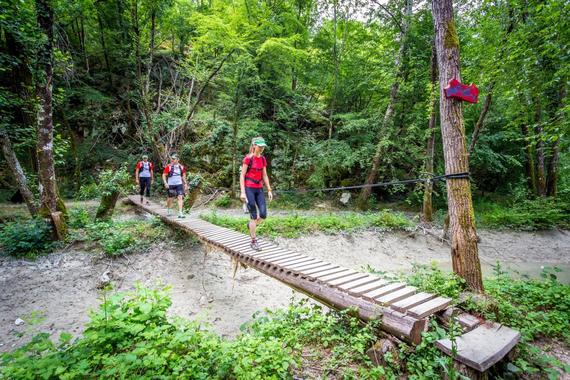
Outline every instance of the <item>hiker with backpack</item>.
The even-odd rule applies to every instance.
[[[240,187],[241,191],[240,198],[242,201],[247,203],[250,215],[250,220],[248,223],[248,228],[251,238],[251,248],[258,251],[261,250],[256,237],[256,228],[267,216],[267,209],[263,189],[264,183],[267,188],[269,201],[272,201],[273,196],[267,173],[267,163],[266,159],[262,154],[266,145],[265,140],[261,137],[257,137],[252,140],[249,154],[244,157],[240,177]]]
[[[162,177],[165,188],[168,190],[167,207],[167,215],[171,215],[172,198],[177,198],[178,206],[178,218],[184,218],[183,209],[183,198],[185,193],[188,189],[188,185],[186,177],[186,168],[179,163],[179,157],[175,154],[170,155],[171,163],[166,166],[163,172]]]
[[[150,192],[151,186],[154,180],[154,166],[148,159],[148,155],[143,155],[142,160],[137,163],[135,170],[135,178],[136,182],[140,187],[140,201],[142,205],[143,204],[145,192],[147,198],[150,197]],[[150,202],[147,200],[147,205]]]

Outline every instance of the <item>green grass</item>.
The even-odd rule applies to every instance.
[[[570,202],[548,198],[542,198],[533,200],[525,200],[518,202],[511,203],[501,202],[493,202],[486,200],[480,200],[475,205],[475,212],[478,225],[491,228],[510,228],[520,230],[540,230],[556,228],[570,229]]]
[[[400,229],[405,229],[413,226],[413,223],[401,214],[394,213],[390,211],[383,211],[376,213],[362,213],[326,214],[320,215],[304,216],[296,214],[289,216],[282,216],[270,217],[259,226],[257,230],[260,235],[274,237],[281,236],[290,238],[312,233],[316,232],[333,233],[342,231],[347,232],[368,228],[377,228],[385,230]],[[222,215],[214,213],[200,215],[202,219],[217,225],[229,228],[245,233],[247,232],[247,223],[249,219],[246,217],[238,217]]]

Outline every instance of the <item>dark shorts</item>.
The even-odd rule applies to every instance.
[[[267,211],[264,193],[262,188],[255,188],[245,187],[245,191],[247,200],[248,207],[250,214],[251,219],[258,219],[258,210],[259,212],[259,218],[264,219],[267,217]]]
[[[145,193],[146,192],[146,197],[150,197],[151,179],[151,177],[139,177],[140,191],[141,198]]]
[[[176,197],[179,196],[184,196],[184,185],[182,184],[178,185],[169,185],[168,196],[170,198]]]

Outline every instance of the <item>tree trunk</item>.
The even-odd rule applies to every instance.
[[[5,159],[17,182],[19,190],[32,217],[36,216],[38,212],[37,204],[32,193],[29,189],[26,176],[13,149],[11,142],[6,132],[0,131],[0,141]]]
[[[446,98],[444,92],[444,88],[452,78],[460,80],[459,40],[454,23],[452,0],[434,0],[432,4],[435,30],[435,35],[440,84],[440,115],[446,174],[469,172],[468,154],[466,144],[463,115],[460,101]],[[483,292],[482,274],[478,253],[477,237],[469,178],[447,179],[448,205],[448,210],[450,218],[451,250],[453,269],[455,273],[464,278],[469,288],[477,292]]]
[[[103,24],[99,10],[96,9],[98,25],[99,25],[100,40],[102,47],[103,50],[105,63],[108,75],[109,85],[110,83],[110,88],[113,88],[112,73],[110,65],[110,62],[106,45],[106,41],[105,40]]]
[[[378,140],[374,156],[372,162],[372,166],[367,177],[366,185],[371,185],[376,181],[384,148],[384,135],[392,122],[400,84],[403,76],[403,66],[402,62],[407,49],[407,36],[410,20],[412,13],[412,8],[413,0],[406,0],[405,8],[405,15],[402,24],[401,33],[399,34],[400,46],[399,51],[395,59],[396,75],[394,82],[391,87],[389,104],[385,112],[384,117],[380,126]],[[372,187],[364,187],[361,192],[360,198],[358,204],[360,208],[366,208],[368,199],[372,191]]]
[[[96,214],[96,220],[107,220],[111,218],[113,214],[118,198],[119,200],[120,192],[116,191],[108,195],[104,195],[101,199],[101,201]]]
[[[66,212],[63,202],[59,199],[56,180],[53,155],[53,130],[52,107],[53,61],[53,10],[49,0],[36,0],[37,21],[40,29],[46,36],[39,48],[38,55],[38,76],[36,80],[36,91],[40,105],[38,112],[38,140],[37,144],[38,162],[38,173],[40,185],[41,208],[40,212],[43,216],[53,218],[53,214],[58,211]],[[55,224],[57,238],[62,237],[65,233],[60,227],[65,229],[65,225]]]
[[[546,196],[546,167],[544,145],[544,140],[542,122],[542,106],[539,98],[535,98],[535,121],[536,125],[534,130],[536,139],[536,164],[537,186],[537,194],[542,197]]]
[[[433,175],[435,144],[436,113],[437,97],[437,56],[434,42],[432,46],[431,64],[430,75],[432,90],[430,94],[432,98],[430,104],[430,116],[428,126],[429,135],[428,137],[425,167],[425,172],[429,175]],[[433,222],[433,212],[432,201],[433,185],[433,181],[427,181],[425,185],[422,212],[424,222],[429,223]]]
[[[549,196],[556,197],[557,193],[557,171],[559,155],[559,151],[558,147],[560,138],[558,138],[554,143],[552,147],[551,158],[548,166],[547,179],[546,195]]]
[[[525,154],[526,158],[525,165],[525,171],[528,183],[528,186],[534,196],[537,194],[537,188],[536,171],[534,158],[534,154],[532,146],[530,142],[530,132],[528,126],[525,124],[521,126],[521,133],[523,136],[525,143]]]

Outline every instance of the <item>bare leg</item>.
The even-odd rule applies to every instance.
[[[252,219],[250,219],[248,226],[251,238],[254,239],[256,239],[256,221]]]
[[[178,195],[177,200],[178,200],[178,204],[179,214],[182,214],[183,206],[183,197],[182,195]]]
[[[170,210],[172,205],[172,199],[173,198],[169,197],[167,199],[167,209]]]

